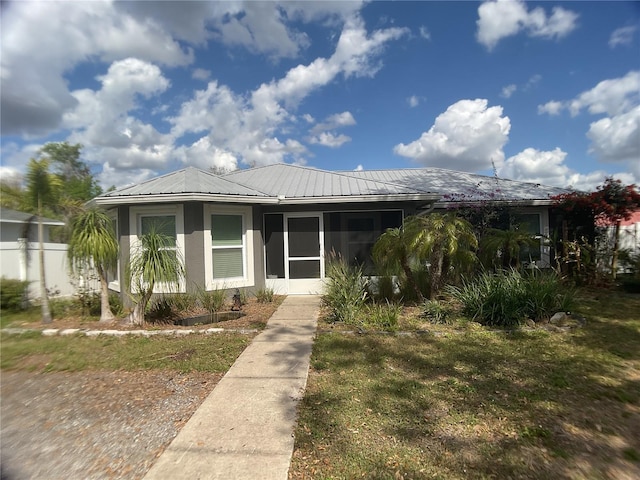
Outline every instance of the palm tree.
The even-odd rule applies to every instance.
[[[109,297],[107,272],[115,270],[118,255],[118,244],[112,226],[112,220],[105,212],[96,208],[92,208],[83,211],[73,218],[71,234],[68,247],[68,259],[71,270],[76,273],[82,273],[92,264],[96,270],[100,281],[101,289],[101,309],[100,322],[111,321],[115,318],[109,304]]]
[[[415,292],[419,300],[424,298],[416,281],[411,266],[412,264],[428,262],[430,267],[431,286],[430,297],[434,298],[440,290],[444,279],[451,271],[458,272],[475,263],[476,258],[473,252],[477,247],[477,240],[470,223],[452,213],[442,214],[435,213],[425,216],[408,217],[402,227],[388,230],[379,238],[373,248],[373,256],[378,265],[388,268],[400,265],[407,278],[407,282]]]
[[[446,278],[452,274],[460,274],[474,265],[477,259],[474,252],[479,245],[471,224],[458,216],[453,212],[443,214],[437,213],[424,216],[411,217],[405,226],[410,242],[411,247],[416,251],[420,259],[429,263],[429,267],[431,283],[430,298],[434,299],[441,289]]]
[[[391,228],[387,229],[378,239],[374,245],[372,251],[372,255],[377,267],[384,270],[397,271],[397,267],[401,268],[406,278],[408,286],[414,291],[417,299],[423,299],[423,295],[416,280],[411,266],[416,260],[410,244],[409,240],[404,227]]]
[[[508,230],[493,229],[489,229],[486,234],[482,239],[480,244],[483,261],[495,264],[497,259],[501,257],[500,268],[507,269],[513,268],[518,269],[520,265],[520,252],[523,247],[536,247],[540,245],[540,240],[528,233],[513,228]]]
[[[141,325],[144,321],[144,314],[151,298],[156,284],[162,284],[163,288],[170,290],[174,287],[178,287],[184,276],[183,262],[179,252],[175,247],[175,239],[162,233],[162,226],[152,225],[149,232],[140,236],[139,241],[130,259],[127,276],[134,285],[134,290],[139,294],[139,299],[129,317],[129,322],[135,325]]]

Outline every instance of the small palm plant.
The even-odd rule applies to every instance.
[[[81,212],[75,216],[72,222],[72,228],[67,251],[70,268],[74,273],[83,274],[92,264],[97,272],[101,288],[101,309],[100,322],[113,321],[114,317],[109,302],[107,272],[115,270],[118,254],[118,244],[112,226],[112,220],[105,212],[96,208],[91,208]]]
[[[134,247],[134,251],[130,259],[127,276],[134,288],[130,290],[138,294],[138,300],[128,319],[131,324],[140,325],[144,322],[144,315],[150,300],[157,285],[162,285],[163,291],[177,290],[184,275],[183,261],[179,252],[175,247],[175,239],[170,236],[163,234],[161,226],[153,225],[148,232],[140,236],[138,244]]]

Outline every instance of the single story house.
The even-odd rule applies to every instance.
[[[325,272],[325,261],[331,252],[367,264],[374,241],[388,228],[399,227],[407,216],[424,213],[460,202],[493,200],[507,203],[524,215],[533,233],[548,234],[550,197],[567,191],[561,189],[434,168],[363,171],[329,171],[286,164],[277,164],[218,175],[191,167],[106,193],[94,199],[95,203],[112,213],[122,253],[118,273],[109,286],[121,292],[127,259],[139,236],[155,225],[175,239],[175,249],[181,252],[185,262],[186,278],[179,290],[231,288],[269,288],[280,294],[303,294],[321,292]]]

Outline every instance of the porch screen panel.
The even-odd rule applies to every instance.
[[[319,218],[315,217],[305,217],[297,218],[293,217],[288,219],[289,251],[289,257],[318,257],[320,251],[319,228]]]
[[[265,214],[264,218],[266,269],[267,278],[285,278],[284,243],[284,218],[282,214]]]
[[[298,260],[296,261],[291,261],[289,265],[289,279],[301,279],[320,278],[320,260]]]
[[[244,276],[244,259],[243,252],[244,248],[243,223],[242,215],[227,215],[213,214],[211,218],[213,277],[214,279],[235,278]]]

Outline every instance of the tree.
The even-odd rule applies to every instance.
[[[83,204],[100,194],[102,190],[86,164],[80,160],[80,153],[82,148],[80,144],[71,145],[66,142],[48,143],[40,149],[36,157],[29,160],[23,184],[2,180],[1,195],[2,206],[35,214],[38,210],[38,198],[42,199],[43,214],[49,217],[62,219],[68,224],[73,216],[82,209]],[[66,231],[58,235],[54,234],[61,241],[66,241]]]
[[[407,234],[404,226],[400,227],[387,229],[377,240],[372,249],[372,255],[377,266],[384,269],[393,270],[401,268],[407,280],[408,285],[415,293],[417,299],[423,299],[423,295],[417,283],[410,264],[416,260],[411,249],[410,240]]]
[[[149,232],[141,235],[130,259],[128,277],[133,288],[139,297],[134,309],[128,317],[130,324],[141,325],[144,321],[144,315],[148,304],[153,294],[155,286],[160,284],[166,289],[171,289],[179,286],[180,282],[184,277],[184,271],[183,262],[178,250],[175,249],[174,238],[161,233],[161,226],[152,225]]]
[[[617,275],[620,225],[622,221],[630,219],[634,212],[640,209],[640,196],[634,184],[624,186],[622,182],[611,177],[607,177],[602,185],[598,186],[595,192],[588,193],[584,192],[573,192],[553,197],[557,207],[567,216],[578,215],[584,218],[586,216],[592,224],[599,223],[606,226],[612,226],[614,230],[614,242],[610,267],[611,278],[615,279]]]
[[[434,298],[439,292],[447,276],[454,272],[461,272],[475,263],[476,257],[474,251],[479,244],[470,223],[453,213],[434,213],[429,215],[408,217],[401,228],[386,230],[373,247],[373,255],[377,264],[388,267],[400,266],[407,277],[407,281],[420,300],[424,297],[417,284],[411,268],[411,264],[428,262],[429,266],[431,288],[429,297]]]
[[[495,229],[488,229],[480,242],[481,257],[488,263],[495,265],[497,257],[501,259],[501,263],[500,268],[506,269],[513,268],[518,269],[520,266],[520,253],[522,248],[527,246],[532,247],[540,246],[540,240],[536,238],[529,233],[520,231],[514,227],[507,230]]]
[[[68,249],[68,259],[71,270],[75,273],[81,274],[92,266],[97,271],[101,287],[101,311],[100,322],[113,321],[114,317],[109,304],[109,295],[107,273],[115,269],[118,256],[118,244],[112,226],[111,218],[103,211],[96,208],[90,208],[75,216],[72,221],[72,226]]]
[[[475,264],[477,259],[474,253],[478,246],[478,241],[471,224],[454,213],[450,212],[445,214],[434,213],[429,215],[411,218],[406,227],[410,238],[412,248],[416,250],[420,258],[428,261],[431,280],[430,298],[434,299],[439,292],[448,276],[466,271]]]

